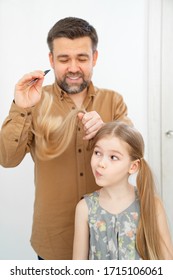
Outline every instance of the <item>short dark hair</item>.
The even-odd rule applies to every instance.
[[[90,38],[92,42],[92,48],[94,52],[97,48],[98,40],[98,36],[96,31],[95,28],[86,21],[80,18],[72,17],[66,17],[66,18],[59,20],[50,30],[48,34],[47,39],[48,46],[51,53],[53,50],[53,43],[54,39],[59,38],[63,38],[63,37],[71,39],[74,39],[82,37],[86,37],[86,36]]]

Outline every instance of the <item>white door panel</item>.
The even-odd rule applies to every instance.
[[[148,106],[149,104],[148,113],[149,111],[148,120],[148,137],[149,141],[148,146],[148,154],[149,162],[157,179],[158,190],[162,197],[166,211],[171,232],[172,238],[173,241],[173,134],[172,136],[173,128],[173,0],[148,0],[149,8],[149,15],[148,20],[149,24],[148,35]]]
[[[162,132],[162,153],[161,151],[162,159],[162,193],[166,208],[172,235],[173,237],[173,1],[171,0],[163,0],[162,27],[162,91],[161,110],[162,114],[161,118],[162,122],[161,126]]]

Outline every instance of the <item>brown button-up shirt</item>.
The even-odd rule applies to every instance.
[[[20,108],[13,102],[8,116],[3,125],[0,134],[0,164],[5,167],[13,167],[19,164],[22,160],[27,152],[31,152],[35,167],[35,197],[33,223],[31,242],[32,246],[38,255],[45,259],[72,259],[72,253],[75,206],[84,194],[92,192],[98,188],[95,183],[90,166],[91,151],[87,149],[88,142],[82,139],[84,135],[81,122],[77,119],[77,126],[76,131],[70,144],[66,151],[59,157],[46,161],[39,160],[35,155],[35,147],[34,136],[32,132],[32,126],[37,115],[37,106],[26,109]],[[111,90],[99,89],[95,87],[91,83],[86,97],[83,104],[83,108],[87,111],[97,111],[104,122],[115,120],[122,120],[126,122],[130,122],[127,116],[127,108],[121,95]],[[76,107],[69,95],[65,93],[55,84],[43,87],[43,90],[53,94],[54,98],[54,102],[52,112],[55,116],[60,116],[64,117]]]

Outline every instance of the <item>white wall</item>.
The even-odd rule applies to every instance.
[[[97,86],[116,90],[122,94],[128,106],[129,111],[129,115],[138,129],[142,132],[146,143],[146,155],[147,153],[147,78],[147,34],[148,0],[89,0],[85,1],[77,0],[51,0],[47,1],[43,0],[0,0],[0,36],[1,40],[0,49],[0,59],[1,63],[0,72],[0,126],[8,113],[13,97],[14,86],[20,77],[26,73],[36,69],[49,69],[48,52],[48,48],[46,42],[47,33],[54,23],[61,18],[69,16],[74,16],[83,18],[90,22],[97,30],[99,37],[99,59],[94,71],[93,81]],[[36,256],[29,244],[32,222],[33,205],[34,197],[33,164],[29,154],[20,165],[13,169],[5,169],[0,166],[0,259],[36,259]],[[54,82],[53,72],[47,75],[45,79],[45,84]]]

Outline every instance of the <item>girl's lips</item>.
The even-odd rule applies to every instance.
[[[95,171],[96,178],[97,177],[101,177],[103,175],[97,171]]]

